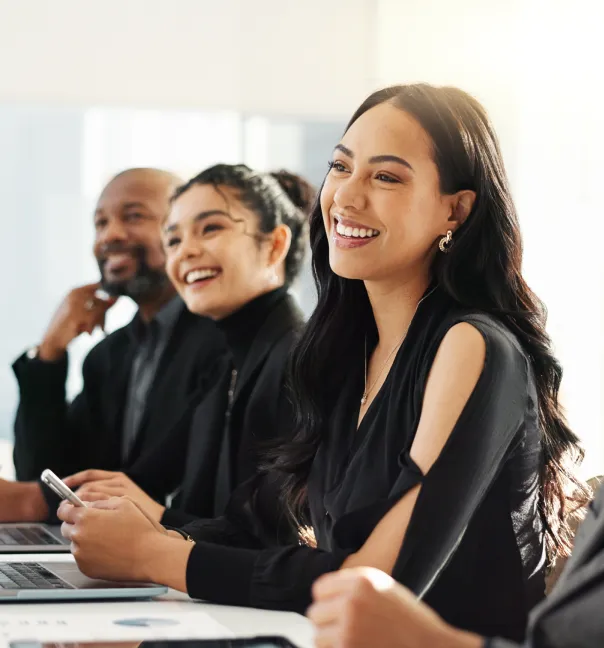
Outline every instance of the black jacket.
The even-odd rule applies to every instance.
[[[71,403],[66,402],[65,387],[68,364],[67,358],[53,364],[22,356],[12,365],[19,384],[20,400],[15,423],[14,463],[18,480],[37,480],[43,469],[50,468],[62,477],[87,468],[111,470],[124,470],[141,456],[145,449],[164,439],[178,418],[189,415],[206,387],[208,377],[225,350],[223,335],[210,320],[192,314],[183,306],[151,387],[138,435],[125,464],[122,458],[122,441],[123,419],[129,376],[137,344],[135,332],[138,315],[126,326],[111,334],[92,349],[83,363],[83,390]]]
[[[224,356],[214,375],[214,384],[195,410],[192,420],[185,418],[170,433],[166,440],[149,449],[127,472],[130,477],[148,493],[158,500],[177,490],[173,505],[165,514],[162,523],[171,526],[180,526],[197,517],[212,518],[222,514],[232,491],[240,484],[256,474],[259,455],[264,449],[266,443],[291,430],[293,419],[291,403],[284,386],[290,350],[303,323],[303,317],[292,297],[285,293],[274,302],[255,336],[239,372],[228,418],[229,400],[228,392],[231,386],[232,368],[230,358]]]
[[[604,646],[604,487],[601,487],[590,507],[587,517],[580,527],[576,537],[573,553],[551,594],[531,612],[526,642],[522,646],[526,648],[592,648]],[[499,640],[490,640],[485,645],[494,648],[518,648],[517,644]]]

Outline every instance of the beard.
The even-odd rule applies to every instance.
[[[147,253],[145,247],[140,245],[126,250],[121,246],[107,246],[105,253],[129,251],[135,257],[137,269],[134,275],[122,280],[107,280],[104,273],[105,260],[98,260],[99,269],[101,274],[101,288],[110,296],[114,297],[127,296],[137,303],[156,296],[170,283],[163,267],[161,270],[151,268],[147,261]]]

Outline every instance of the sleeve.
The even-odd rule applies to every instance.
[[[529,648],[528,644],[524,644],[521,646],[515,642],[511,642],[507,640],[499,639],[486,639],[483,648]]]
[[[415,592],[419,597],[423,597],[448,563],[462,539],[473,516],[500,472],[524,425],[527,414],[537,416],[536,398],[529,384],[528,361],[511,336],[489,321],[478,317],[466,320],[480,331],[486,343],[485,365],[478,382],[441,453],[429,472],[421,480],[421,487],[393,573],[394,577]],[[402,495],[407,483],[402,489],[394,491],[388,505],[393,505]]]
[[[82,468],[78,461],[81,438],[93,433],[93,427],[90,400],[95,388],[96,372],[90,353],[85,361],[83,369],[84,388],[71,404],[67,404],[65,389],[68,367],[67,356],[55,363],[44,362],[39,359],[30,359],[23,355],[12,366],[18,382],[20,399],[14,426],[14,461],[17,479],[23,481],[37,480],[44,468],[50,468],[59,475],[66,475]]]

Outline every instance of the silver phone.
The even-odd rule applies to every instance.
[[[85,503],[58,477],[49,469],[45,469],[41,475],[41,481],[57,494],[61,499],[66,500],[73,504],[74,506],[85,507]]]

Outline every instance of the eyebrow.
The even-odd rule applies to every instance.
[[[231,218],[230,214],[222,210],[216,209],[201,212],[194,217],[193,222],[197,223],[202,221],[212,216],[218,215],[225,216]],[[164,232],[167,233],[174,232],[180,227],[175,223],[164,228]]]
[[[146,205],[140,202],[128,202],[121,205],[120,210],[123,211],[134,208],[145,208],[146,210]],[[101,213],[104,211],[103,207],[98,207],[95,211],[95,216]]]
[[[384,162],[393,162],[404,166],[412,171],[415,171],[410,163],[401,157],[394,155],[387,154],[383,155],[372,156],[368,161],[371,164],[376,164]],[[338,144],[334,149],[340,151],[350,158],[354,158],[354,152],[342,144]]]

